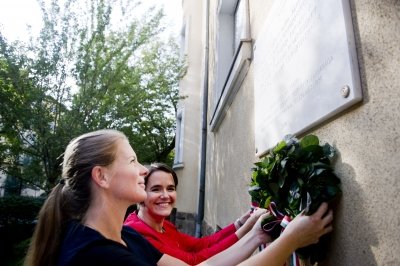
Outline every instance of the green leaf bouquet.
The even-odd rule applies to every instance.
[[[331,165],[331,161],[336,155],[335,149],[327,143],[321,145],[317,136],[313,135],[304,136],[300,141],[292,135],[288,135],[280,142],[259,162],[255,163],[256,168],[253,168],[249,192],[251,196],[252,204],[261,207],[270,209],[276,209],[277,213],[292,218],[304,211],[305,215],[310,215],[316,211],[322,202],[330,202],[336,198],[341,192],[340,185],[340,180],[335,174]],[[296,251],[300,258],[309,259],[312,263],[322,259],[320,247],[316,244]],[[273,238],[278,237],[282,229],[281,227],[269,232]],[[268,219],[265,223],[279,219],[278,215],[274,215]]]

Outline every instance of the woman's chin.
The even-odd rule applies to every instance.
[[[171,208],[160,210],[158,210],[155,212],[159,214],[159,216],[162,216],[166,218],[170,216],[172,212],[172,207]]]
[[[137,193],[137,197],[135,199],[135,203],[139,203],[144,201],[147,197],[147,193],[143,190],[143,192]]]

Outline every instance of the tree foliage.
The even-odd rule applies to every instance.
[[[138,16],[140,5],[134,1],[90,0],[84,1],[80,0],[52,1],[38,0],[42,11],[43,27],[38,38],[32,38],[28,45],[20,42],[10,44],[0,33],[0,152],[0,171],[24,181],[27,185],[39,187],[48,190],[53,186],[60,176],[61,155],[68,141],[82,133],[103,128],[113,128],[123,131],[128,137],[142,162],[166,161],[174,146],[174,125],[181,66],[177,46],[173,40],[165,41],[159,35],[165,30],[162,26],[163,12],[154,8],[147,10],[143,16]]]
[[[274,239],[278,237],[282,230],[281,223],[285,216],[293,218],[303,212],[306,216],[314,213],[323,202],[331,202],[337,198],[341,192],[340,184],[341,182],[334,172],[332,161],[336,153],[334,147],[327,143],[321,145],[317,136],[313,135],[306,135],[300,141],[292,135],[287,135],[284,139],[277,144],[260,162],[255,163],[250,184],[249,193],[254,204],[269,209],[273,215],[262,221],[263,229],[271,235]],[[323,245],[315,244],[297,250],[296,252],[301,258],[310,259],[312,264],[323,259],[325,252]]]

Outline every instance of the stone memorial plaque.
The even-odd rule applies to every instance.
[[[347,108],[362,99],[362,94],[353,31],[350,9],[348,0],[288,0],[282,1],[276,0],[271,9],[269,15],[257,37],[254,49],[255,133],[256,154],[260,156],[264,154],[288,134],[298,135]]]

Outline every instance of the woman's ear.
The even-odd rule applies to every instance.
[[[92,179],[96,185],[101,186],[99,187],[107,188],[109,185],[106,178],[105,179],[106,172],[105,174],[106,169],[104,167],[100,166],[95,166],[94,168],[93,166],[91,173]]]

